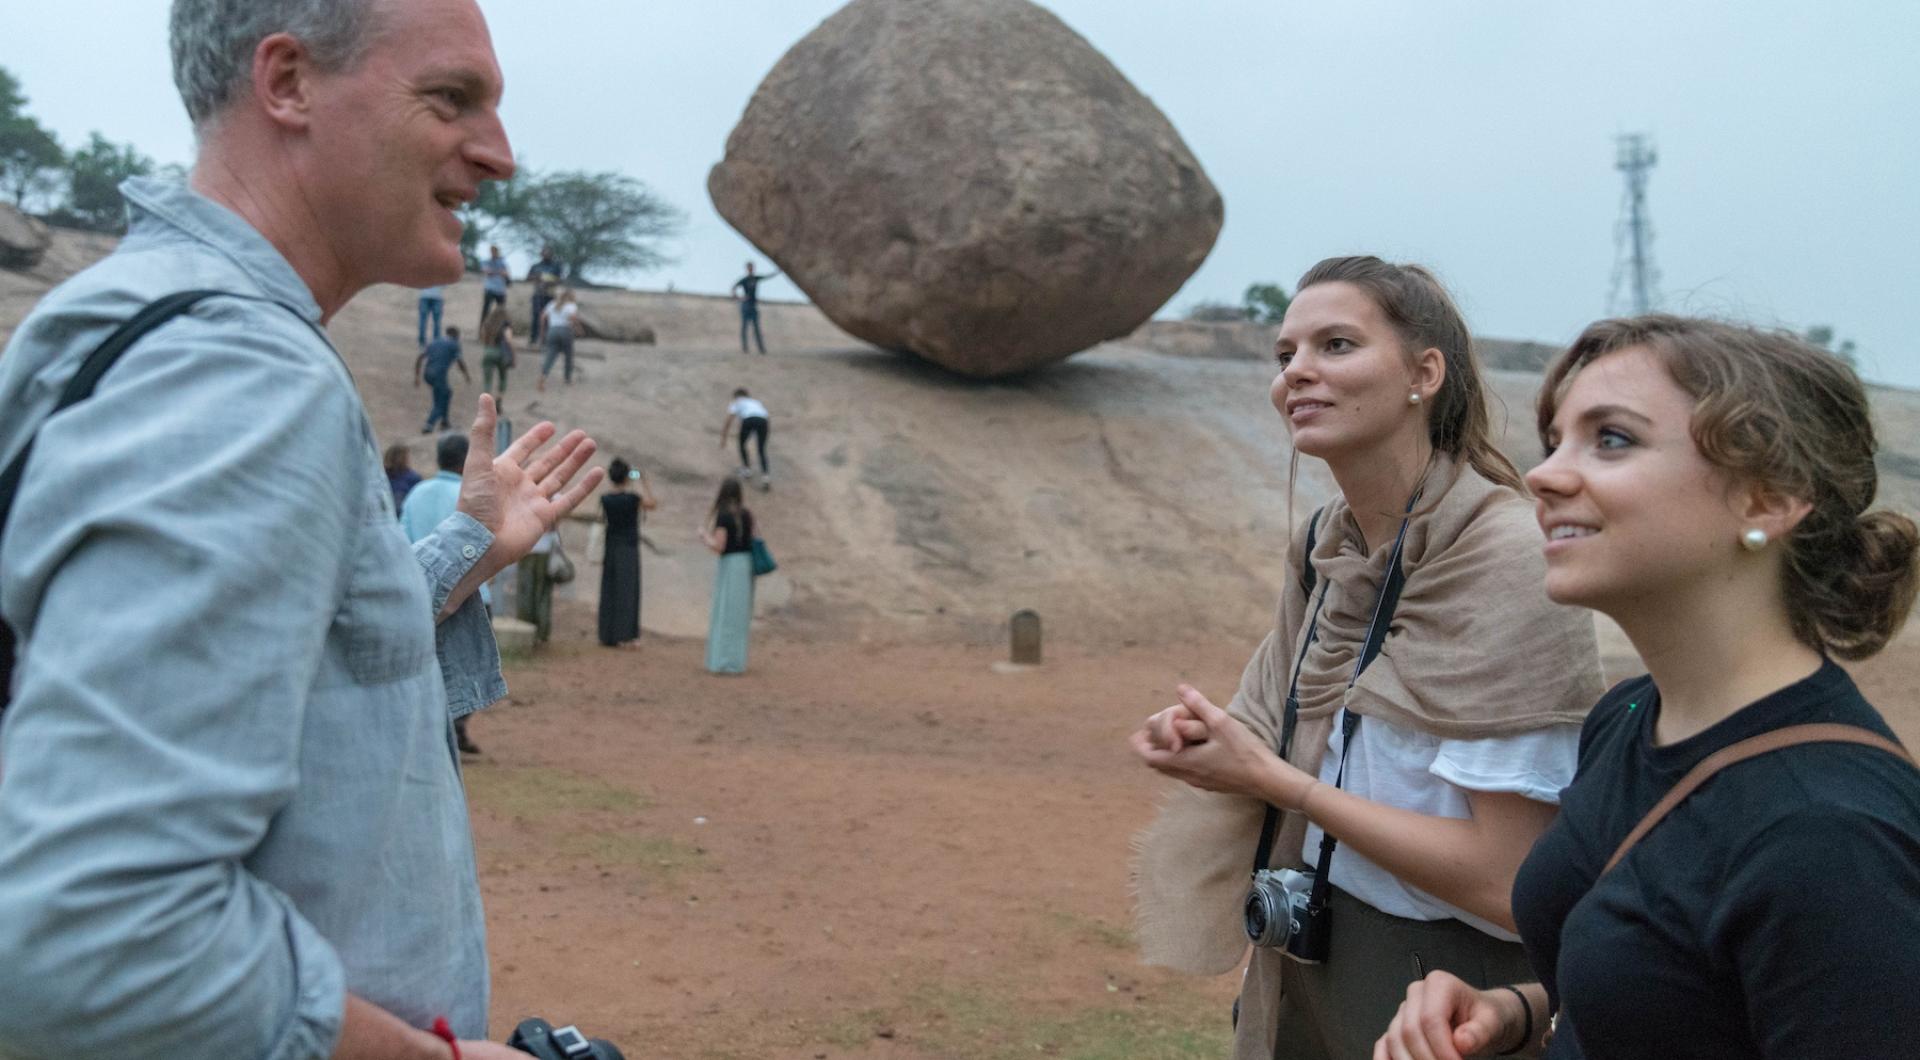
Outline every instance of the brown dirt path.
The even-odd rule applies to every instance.
[[[967,649],[808,643],[776,631],[756,630],[752,674],[730,679],[704,674],[700,640],[647,637],[637,652],[595,646],[586,608],[564,609],[552,651],[510,670],[513,700],[473,723],[486,754],[468,767],[495,970],[495,1031],[532,1012],[572,1022],[628,1046],[629,1057],[1029,1057],[1037,1055],[1161,1057],[1218,1056],[1233,980],[1193,981],[1140,966],[1132,946],[1125,872],[1128,836],[1148,818],[1158,781],[1131,761],[1123,737],[1184,678],[1229,696],[1251,643],[1180,649],[1143,646],[1118,659],[1053,648],[1043,669],[1004,676],[989,669],[997,653]]]
[[[586,604],[563,606],[552,649],[509,670],[513,699],[473,723],[487,753],[468,767],[495,970],[495,1031],[530,1013],[575,1023],[625,1046],[629,1057],[1177,1058],[1222,1056],[1233,976],[1201,981],[1142,967],[1133,948],[1125,873],[1128,837],[1150,817],[1158,781],[1129,758],[1124,735],[1184,678],[1224,702],[1253,643],[1141,644],[1111,655],[1052,645],[1043,669],[1011,675],[990,670],[999,652],[973,648],[814,642],[778,621],[756,629],[752,674],[724,679],[703,673],[701,641],[648,636],[636,652],[598,648]],[[1910,742],[1920,743],[1920,638],[1910,633],[1886,656],[1856,669],[1864,685]]]

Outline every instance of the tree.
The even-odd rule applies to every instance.
[[[483,182],[480,186],[477,199],[460,210],[464,224],[461,242],[463,257],[469,270],[478,270],[483,266],[477,250],[483,243],[498,242],[500,231],[511,231],[512,225],[524,212],[527,181],[523,169],[507,180]]]
[[[1243,299],[1247,319],[1266,324],[1281,323],[1290,304],[1290,297],[1280,285],[1269,283],[1255,283],[1246,288]]]
[[[155,163],[131,145],[116,145],[97,132],[91,133],[88,144],[72,153],[67,164],[68,187],[66,201],[50,216],[55,222],[102,232],[124,232],[126,223],[124,199],[119,190],[120,183],[131,177],[151,175]]]
[[[0,194],[6,195],[16,207],[24,208],[29,196],[45,196],[57,188],[59,171],[66,158],[56,139],[34,119],[24,113],[26,98],[17,79],[7,70],[0,68]]]
[[[1202,300],[1190,306],[1185,315],[1188,321],[1211,323],[1238,322],[1248,318],[1244,307],[1221,302]]]
[[[1837,333],[1831,325],[1817,324],[1808,327],[1805,336],[1807,341],[1824,349],[1832,350],[1838,358],[1851,367],[1858,367],[1856,343],[1850,339],[1841,340],[1836,347],[1834,341]]]
[[[685,215],[634,179],[614,172],[562,171],[544,175],[529,174],[524,180],[524,189],[514,189],[518,200],[508,203],[512,215],[508,225],[528,250],[551,245],[571,280],[582,280],[589,270],[643,270],[657,268],[670,260],[657,244],[679,233]]]

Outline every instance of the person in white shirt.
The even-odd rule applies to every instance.
[[[1538,531],[1520,475],[1496,447],[1468,328],[1444,289],[1427,269],[1354,256],[1323,261],[1305,274],[1279,331],[1271,401],[1287,422],[1296,452],[1325,460],[1339,495],[1295,527],[1276,627],[1255,654],[1227,711],[1184,684],[1177,704],[1152,716],[1131,740],[1144,764],[1182,781],[1139,844],[1140,941],[1148,961],[1211,974],[1236,968],[1262,916],[1274,929],[1257,940],[1236,1007],[1235,1059],[1365,1060],[1412,983],[1437,967],[1485,987],[1528,973],[1509,898],[1517,868],[1553,816],[1576,763],[1579,723],[1602,685],[1591,618],[1546,599]],[[1294,922],[1331,925],[1319,960],[1287,945]],[[1255,867],[1298,885],[1310,909],[1254,901],[1273,897],[1273,876],[1249,880]]]
[[[755,439],[760,468],[760,486],[763,491],[770,490],[770,471],[768,463],[767,448],[770,427],[768,413],[764,404],[750,396],[746,388],[738,388],[733,393],[721,431],[719,445],[724,448],[734,423],[739,422],[738,444],[740,463],[738,473],[742,479],[751,478],[752,471],[748,448],[749,438]]]
[[[574,368],[574,351],[575,323],[580,309],[574,292],[570,287],[562,290],[559,296],[543,310],[543,328],[545,339],[545,353],[537,390],[545,391],[546,381],[557,358],[564,355],[563,381],[571,385]]]
[[[509,267],[498,245],[490,245],[490,257],[483,264],[483,299],[479,317],[482,331],[489,312],[494,305],[504,305],[510,280]]]

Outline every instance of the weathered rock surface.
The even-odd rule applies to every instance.
[[[707,184],[716,208],[846,332],[882,347],[908,352],[967,375],[989,378],[1038,367],[1134,330],[1179,289],[1207,255],[1222,224],[1222,199],[1166,117],[1100,54],[1056,17],[1026,0],[854,0],[790,49],[755,92]]]
[[[640,312],[629,306],[609,302],[582,309],[579,314],[579,322],[586,336],[618,342],[652,345],[657,342],[655,329]]]
[[[10,205],[0,203],[0,268],[19,270],[31,269],[38,264],[51,244],[51,234],[45,224],[27,215]]]

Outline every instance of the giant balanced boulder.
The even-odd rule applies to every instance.
[[[909,352],[968,376],[993,377],[1029,370],[1133,331],[1173,295],[1206,257],[1222,224],[1222,199],[1168,119],[1094,48],[1049,12],[1025,0],[854,0],[792,47],[756,91],[707,182],[714,206],[846,332],[884,348]]]

